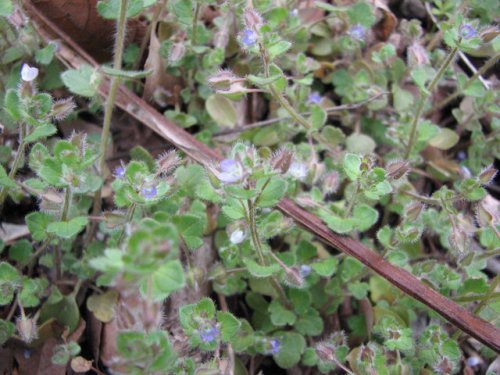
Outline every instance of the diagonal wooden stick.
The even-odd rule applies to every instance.
[[[300,208],[288,199],[283,199],[278,206],[279,209],[326,243],[356,258],[405,293],[426,305],[463,331],[497,352],[500,352],[500,330],[489,323],[473,315],[463,307],[455,303],[424,284],[417,278],[405,270],[391,264],[375,252],[351,238],[333,233],[318,217]],[[222,160],[223,156],[197,140],[164,116],[151,106],[122,85],[118,92],[116,105],[150,128],[193,159],[203,165],[213,161]],[[57,52],[57,57],[67,65],[76,68],[85,63],[98,67],[96,63],[90,58],[84,59],[80,47],[72,41],[68,42],[68,37],[42,15],[26,0],[25,7],[34,19],[38,20],[38,31],[45,40],[49,41],[57,37],[63,40]],[[109,87],[109,80],[105,79],[98,91],[102,96],[106,97]]]

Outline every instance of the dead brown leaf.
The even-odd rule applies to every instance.
[[[115,25],[113,21],[104,19],[98,14],[96,7],[98,0],[32,0],[33,5],[41,12],[98,61],[102,62],[110,60],[112,56],[112,49],[115,32]],[[136,19],[132,19],[128,24],[128,28],[127,37],[128,41],[139,39],[144,35],[144,26]]]
[[[386,1],[380,0],[372,0],[373,5],[377,8],[377,15],[379,19],[378,23],[372,29],[375,35],[378,39],[386,42],[394,31],[397,25],[397,19],[396,17],[389,8]]]

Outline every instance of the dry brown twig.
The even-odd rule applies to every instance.
[[[450,300],[423,283],[407,271],[391,264],[384,259],[377,253],[351,238],[333,233],[318,217],[302,209],[288,199],[283,199],[278,206],[279,209],[330,246],[336,248],[357,259],[408,295],[421,302],[463,331],[497,352],[500,352],[500,330],[489,323],[473,315],[463,307]],[[205,165],[211,161],[222,160],[224,157],[196,139],[160,113],[125,87],[121,86],[118,93],[116,105],[150,128],[200,164]],[[69,66],[76,68],[85,63],[97,66],[92,59],[86,59],[80,48],[67,40],[56,26],[46,23],[34,6],[26,2],[26,8],[33,18],[39,22],[39,33],[48,42],[56,37],[64,40],[57,52],[57,57],[63,61]],[[99,91],[104,98],[108,94],[109,84],[108,80],[104,79]]]

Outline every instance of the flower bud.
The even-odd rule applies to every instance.
[[[86,359],[80,356],[76,356],[78,357],[74,357],[71,361],[71,368],[74,372],[79,373],[86,373],[92,369],[92,361]]]
[[[299,288],[303,287],[305,282],[303,277],[302,277],[299,269],[295,267],[291,268],[286,268],[285,271],[285,283],[292,287]]]
[[[76,106],[73,100],[74,99],[70,97],[68,98],[62,99],[55,102],[53,106],[51,115],[54,119],[59,121],[64,119],[74,110]]]
[[[492,225],[494,225],[497,220],[498,222],[498,218],[492,210],[487,204],[486,205],[484,200],[477,205],[476,218],[478,222],[478,224],[482,227],[486,227]]]
[[[320,342],[315,346],[315,350],[317,355],[320,359],[321,360],[327,362],[331,362],[335,360],[336,359],[335,354],[335,349],[332,345],[325,342]]]
[[[169,172],[177,167],[181,160],[181,158],[180,158],[175,150],[171,150],[163,154],[158,158],[157,163],[158,168],[160,172],[165,174]]]
[[[293,156],[293,152],[289,150],[285,149],[281,149],[274,154],[273,155],[270,161],[273,169],[283,174],[287,172],[289,169],[292,163]]]
[[[259,30],[263,23],[262,17],[252,8],[246,8],[243,15],[244,21],[245,26],[249,29],[255,30]]]
[[[422,45],[417,42],[414,42],[413,44],[408,47],[408,62],[409,66],[414,67],[425,65],[429,64],[429,58],[428,54],[426,50]]]
[[[397,180],[403,177],[410,169],[410,165],[408,161],[398,161],[390,163],[386,168],[386,176],[391,179]]]
[[[487,167],[479,174],[478,178],[481,184],[486,185],[490,184],[493,180],[494,179],[497,172],[493,165],[491,165]]]
[[[340,180],[338,172],[335,171],[331,171],[324,177],[322,186],[323,188],[323,192],[326,194],[335,193],[339,187]]]
[[[38,337],[38,331],[36,322],[36,318],[27,318],[23,312],[22,316],[17,319],[16,323],[16,327],[20,337],[24,342],[28,344],[37,339]]]
[[[412,222],[416,221],[425,208],[425,205],[420,202],[416,201],[411,203],[406,207],[405,211],[405,215],[406,219]]]
[[[170,50],[168,58],[169,63],[173,64],[179,61],[183,58],[186,51],[185,43],[183,42],[179,42],[174,44]]]

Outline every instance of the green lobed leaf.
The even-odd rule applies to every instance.
[[[361,159],[359,155],[349,153],[345,155],[344,160],[343,167],[345,172],[347,176],[351,181],[355,181],[361,174]]]
[[[81,65],[78,70],[72,69],[66,71],[62,73],[61,78],[66,87],[73,93],[81,96],[90,98],[95,96],[100,82],[100,78],[95,69],[88,65]]]
[[[59,221],[50,223],[47,227],[47,232],[64,239],[68,239],[74,236],[83,230],[88,223],[88,218],[83,216],[79,216],[72,219],[68,221]]]
[[[274,263],[268,266],[259,265],[253,260],[249,258],[243,258],[243,262],[247,268],[247,269],[252,276],[260,278],[268,277],[276,273],[280,270],[280,266],[278,264]]]
[[[165,299],[173,292],[183,288],[185,284],[184,270],[179,260],[172,260],[163,264],[150,275],[151,285],[151,290],[152,298],[156,301],[160,301]],[[145,296],[148,291],[148,279],[145,279],[141,284],[141,291]]]
[[[221,337],[222,341],[226,342],[230,342],[235,336],[237,334],[240,327],[241,323],[234,315],[228,312],[219,311],[217,314],[217,320],[220,324],[220,329]]]

